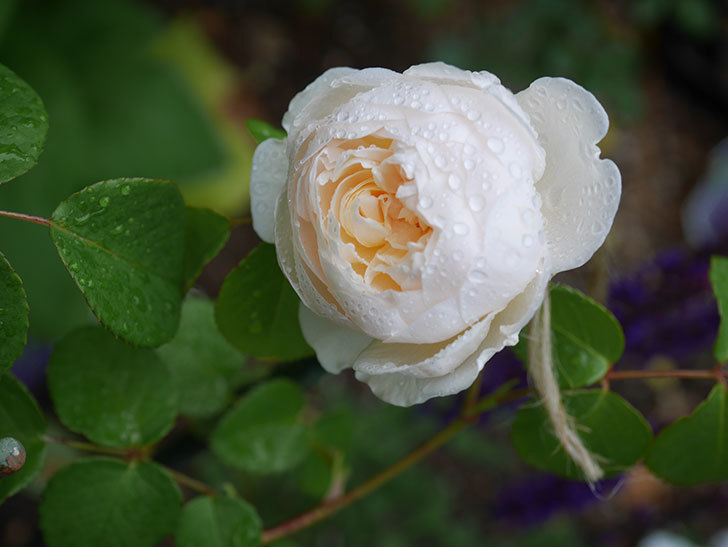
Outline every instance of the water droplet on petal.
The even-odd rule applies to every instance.
[[[487,139],[487,144],[491,151],[497,154],[503,153],[505,147],[503,141],[496,137],[492,137]]]
[[[461,187],[462,181],[458,175],[453,173],[448,178],[448,183],[449,187],[453,190],[457,190]]]
[[[466,224],[462,223],[455,223],[453,226],[453,232],[457,235],[467,235],[469,231],[469,227]]]
[[[431,207],[433,203],[432,199],[430,197],[426,196],[422,196],[419,200],[419,207],[423,209],[427,209]]]
[[[478,212],[482,210],[485,206],[485,198],[480,195],[474,195],[469,197],[468,201],[468,205],[470,209],[474,212]]]

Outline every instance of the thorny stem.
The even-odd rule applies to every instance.
[[[22,220],[46,226],[50,226],[50,220],[45,218],[25,214],[8,211],[0,210],[0,216]]]

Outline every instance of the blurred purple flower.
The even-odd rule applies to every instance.
[[[571,481],[547,474],[540,474],[507,484],[501,489],[494,503],[493,512],[495,517],[516,524],[527,526],[535,525],[546,520],[557,512],[577,512],[593,504],[600,502],[603,497],[608,496],[619,483],[619,478],[613,478],[602,481],[595,486],[596,492],[592,491],[589,485],[583,482]]]

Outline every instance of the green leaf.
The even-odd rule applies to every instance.
[[[727,389],[723,384],[717,384],[712,390],[708,398],[699,405],[691,415],[682,418],[662,430],[656,438],[646,459],[646,465],[653,473],[674,484],[689,485],[705,482],[720,482],[728,479],[728,406],[726,402]]]
[[[255,509],[249,504],[239,499],[223,498],[198,497],[189,502],[183,509],[175,536],[175,546],[180,547],[255,547],[261,545],[262,523]]]
[[[620,396],[611,392],[600,390],[583,390],[562,393],[564,404],[568,414],[576,421],[576,428],[584,444],[594,455],[607,476],[618,474],[632,466],[645,454],[652,439],[651,429],[643,416]],[[531,402],[520,407],[512,427],[511,439],[518,454],[529,465],[570,479],[584,479],[581,471],[566,453],[555,436],[546,412],[540,402]]]
[[[27,457],[24,465],[21,470],[9,476],[0,478],[0,503],[26,486],[38,473],[43,466],[46,455],[46,447],[42,437],[47,429],[45,419],[36,402],[23,385],[9,373],[0,374],[0,437],[13,437],[22,443],[26,450]]]
[[[625,341],[620,324],[608,310],[595,301],[576,290],[565,286],[554,286],[550,289],[551,301],[551,322],[553,337],[554,356],[561,387],[574,388],[592,384],[604,376],[611,365],[619,359],[624,349]]]
[[[48,118],[41,99],[31,87],[4,65],[0,64],[0,184],[9,181],[30,170],[37,161],[42,151],[48,128]]]
[[[624,337],[620,324],[612,314],[600,304],[575,289],[565,286],[554,285],[550,288],[552,341],[554,363],[560,387],[567,389],[581,387],[593,384],[606,374],[610,366],[619,359],[624,349]],[[514,349],[518,358],[527,363],[528,359],[528,348],[526,342],[520,342]]]
[[[258,144],[270,138],[281,139],[286,139],[287,134],[284,130],[279,129],[264,121],[257,119],[249,118],[246,123],[247,127],[257,144]]]
[[[245,395],[222,419],[213,433],[211,440],[212,450],[222,461],[234,468],[256,473],[273,473],[285,471],[300,462],[309,449],[309,432],[300,421],[299,417],[304,405],[304,395],[298,386],[289,380],[277,379],[260,385]]]
[[[714,354],[719,363],[728,360],[728,257],[714,256],[711,259],[711,263],[709,276],[718,305],[721,320],[718,335],[714,349]]]
[[[98,325],[75,330],[56,345],[47,370],[49,390],[58,416],[67,427],[86,436],[96,443],[107,446],[119,446],[144,445],[157,441],[173,427],[177,409],[177,395],[170,373],[152,349],[134,348],[115,338]]]
[[[173,338],[178,326],[182,294],[185,228],[184,204],[176,186],[168,182],[142,179],[116,179],[95,184],[70,197],[58,206],[51,219],[51,236],[61,258],[98,319],[115,334],[136,345],[157,346]]]
[[[94,458],[79,461],[61,469],[50,479],[40,506],[40,522],[44,538],[49,547],[96,547],[101,546],[138,547],[153,546],[174,530],[180,511],[181,493],[168,474],[157,465],[149,462],[127,462],[105,458]]]
[[[27,333],[29,325],[29,309],[25,292],[21,280],[2,253],[0,253],[0,375],[11,367],[15,361],[21,356],[27,340]]]
[[[220,330],[229,341],[244,353],[263,359],[269,358],[288,361],[312,355],[312,351],[303,338],[298,321],[299,299],[278,267],[274,245],[261,244],[248,255],[227,277],[220,291],[216,305],[215,316]]]
[[[181,323],[176,336],[171,342],[158,348],[157,352],[170,370],[179,394],[179,409],[182,414],[199,417],[212,416],[227,406],[231,398],[231,380],[244,363],[244,357],[238,350],[231,346],[218,330],[214,320],[214,306],[211,301],[200,297],[189,297],[183,305]]]
[[[189,289],[194,283],[205,265],[219,253],[229,238],[231,226],[229,220],[223,216],[208,209],[188,206],[185,209],[186,222],[184,270],[185,288]]]

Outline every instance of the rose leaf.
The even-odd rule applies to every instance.
[[[662,430],[656,438],[646,459],[646,465],[654,473],[669,482],[681,485],[690,485],[706,482],[720,482],[728,479],[728,422],[727,390],[724,385],[718,384],[692,414],[682,418]]]
[[[26,294],[21,280],[2,253],[0,251],[0,341],[0,374],[10,369],[15,360],[20,357],[27,340],[27,335],[29,324],[29,309]]]
[[[257,119],[249,118],[246,123],[248,130],[257,144],[258,144],[270,138],[285,139],[288,134],[283,130],[275,127],[267,122]]]
[[[144,445],[158,440],[172,428],[177,412],[177,394],[171,375],[154,350],[143,348],[133,348],[98,326],[77,328],[56,345],[47,370],[49,390],[57,413],[61,421],[72,430],[83,434],[96,443],[106,446],[121,446]]]
[[[642,415],[619,395],[604,390],[581,390],[562,393],[563,401],[568,414],[576,421],[576,429],[585,445],[608,476],[619,474],[635,464],[646,452],[652,439],[651,429]],[[518,410],[511,432],[511,439],[518,455],[529,465],[567,478],[581,480],[583,475],[580,469],[566,453],[554,434],[548,416],[541,402],[532,402],[522,405]]]
[[[50,222],[52,239],[63,262],[98,319],[116,335],[135,345],[156,346],[168,341],[174,336],[179,322],[182,295],[185,240],[185,210],[181,195],[175,185],[165,181],[142,179],[115,179],[92,185],[71,196],[56,208]]]
[[[156,350],[169,369],[179,394],[179,410],[183,415],[198,417],[210,416],[222,410],[230,401],[233,387],[232,380],[243,365],[245,357],[220,334],[214,319],[214,306],[211,300],[200,297],[189,297],[183,305],[180,326],[174,339]]]
[[[0,183],[7,182],[25,173],[35,165],[41,153],[48,129],[48,120],[46,111],[40,98],[30,86],[4,65],[0,64]]]
[[[92,458],[76,462],[57,471],[48,483],[40,508],[40,522],[44,538],[49,547],[72,547],[121,546],[152,547],[173,531],[180,512],[181,494],[177,486],[166,472],[153,462],[127,462],[106,458]]]
[[[714,350],[715,357],[720,362],[728,361],[728,257],[713,256],[711,260],[710,272],[709,276],[718,305],[721,320],[717,339]]]
[[[209,209],[187,206],[185,210],[185,247],[184,270],[185,290],[189,289],[194,283],[205,265],[219,253],[229,238],[231,225],[227,218]]]
[[[261,244],[248,255],[226,278],[219,293],[215,311],[216,320],[222,334],[241,351],[257,358],[290,361],[311,355],[312,351],[303,338],[298,321],[299,300],[277,264],[275,246],[268,244]]]
[[[197,547],[203,545],[210,547],[255,547],[261,545],[262,522],[254,508],[243,500],[231,498],[222,498],[198,497],[186,504],[182,511],[175,535],[175,544],[179,547]]]
[[[211,446],[214,453],[224,462],[234,468],[260,474],[282,472],[294,466],[302,460],[308,452],[310,431],[300,422],[300,415],[304,405],[304,395],[298,386],[289,380],[277,379],[258,386],[241,398],[238,402],[221,420],[212,435]]]

